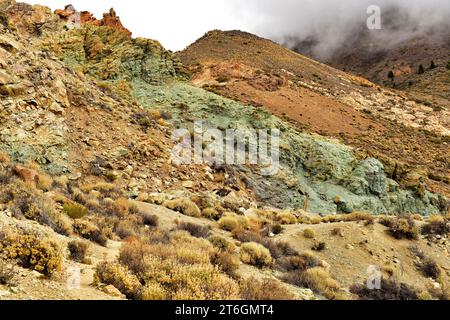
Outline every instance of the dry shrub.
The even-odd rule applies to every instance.
[[[272,257],[277,259],[283,256],[293,256],[298,254],[296,250],[288,243],[283,241],[274,241],[269,238],[263,236],[259,233],[254,231],[250,231],[238,229],[233,232],[234,237],[238,240],[244,243],[253,242],[261,244],[269,250]]]
[[[277,235],[281,234],[284,230],[282,226],[280,224],[276,224],[271,226],[271,232],[276,235]]]
[[[120,220],[114,227],[114,233],[116,233],[121,239],[125,239],[129,238],[134,237],[138,234],[138,230],[137,226],[133,221],[129,220]]]
[[[189,232],[191,236],[198,238],[207,238],[210,234],[210,229],[208,226],[204,226],[197,224],[189,222],[183,222],[179,224],[178,228],[185,231]]]
[[[237,219],[235,217],[231,216],[224,216],[226,217],[222,217],[218,222],[219,225],[221,229],[228,231],[233,231],[239,228],[239,223]]]
[[[272,257],[269,250],[262,245],[258,243],[254,242],[250,242],[248,243],[244,243],[241,247],[240,255],[241,259],[244,263],[252,265],[261,268],[269,266],[272,264]]]
[[[195,217],[201,217],[201,212],[197,205],[189,199],[187,198],[180,198],[178,199],[170,200],[163,202],[163,206],[167,208],[181,213],[188,216]]]
[[[152,214],[148,213],[144,213],[143,215],[142,213],[143,221],[144,225],[152,227],[157,227],[159,223],[159,219],[157,215]]]
[[[235,245],[231,242],[229,241],[225,238],[221,236],[213,235],[208,238],[208,241],[210,241],[212,245],[221,251],[230,253],[234,252],[235,248]]]
[[[51,190],[53,183],[53,179],[49,175],[43,174],[39,174],[38,178],[37,187],[39,189],[45,192],[47,192]]]
[[[421,229],[421,233],[424,235],[438,235],[445,236],[449,234],[450,232],[450,225],[445,217],[436,215],[432,216],[427,219],[427,224],[424,225]]]
[[[107,284],[112,285],[116,288],[122,293],[129,299],[140,299],[140,294],[141,284],[136,276],[129,271],[127,267],[123,266],[116,262],[103,262],[96,266],[95,282]]]
[[[234,277],[237,269],[239,268],[240,264],[240,262],[238,258],[228,252],[218,251],[211,255],[211,263],[216,266],[223,272],[232,277]]]
[[[319,267],[314,267],[303,271],[297,271],[291,272],[284,276],[284,280],[294,285],[301,287],[309,288],[315,292],[323,295],[329,299],[335,299],[340,289],[339,284],[335,280],[331,278],[330,274],[324,269]]]
[[[12,193],[13,201],[11,207],[15,216],[22,217],[38,222],[40,224],[49,226],[57,233],[67,236],[70,234],[71,227],[71,223],[68,218],[66,218],[55,210],[56,205],[54,201],[41,194],[36,193],[32,187],[19,182],[16,186],[11,186],[10,190]]]
[[[76,220],[73,225],[73,230],[79,235],[85,239],[89,240],[98,244],[102,246],[106,246],[108,240],[107,238],[98,227],[87,221],[83,220]]]
[[[89,246],[87,242],[76,240],[74,240],[68,243],[68,249],[70,253],[70,258],[75,261],[77,262],[84,263],[88,264],[89,261],[86,257]]]
[[[0,152],[0,162],[1,164],[5,164],[7,165],[11,163],[11,160],[8,154],[4,152]]]
[[[394,238],[399,239],[405,239],[414,240],[418,239],[419,234],[419,230],[414,220],[410,217],[406,217],[386,218],[386,217],[379,220],[379,223],[389,228],[389,232]]]
[[[163,287],[167,294],[167,299],[174,300],[234,300],[239,298],[239,287],[237,283],[226,275],[222,273],[215,267],[208,263],[185,265],[172,260],[165,260],[154,257],[148,257],[146,260],[147,263],[146,284],[158,284]]]
[[[419,258],[419,261],[416,262],[416,266],[417,268],[425,277],[430,278],[437,280],[440,278],[441,274],[441,270],[437,263],[429,257],[425,255],[425,253],[416,246],[411,246],[410,250],[415,256]]]
[[[368,288],[366,284],[356,285],[351,286],[351,292],[359,296],[360,299],[365,300],[417,300],[418,296],[414,289],[410,287],[404,283],[398,283],[391,279],[387,279],[381,278],[381,290],[372,290]]]
[[[76,203],[68,203],[63,206],[63,210],[66,215],[73,219],[79,219],[89,214],[89,210],[84,206],[80,204]]]
[[[0,241],[0,248],[8,258],[17,260],[18,264],[25,268],[35,270],[47,276],[48,276],[61,269],[61,262],[62,258],[60,250],[56,243],[52,242],[47,242],[41,241],[38,237],[31,235],[21,235],[16,234],[12,235],[9,235]]]
[[[9,265],[7,265],[4,261],[0,260],[0,285],[8,285],[12,284],[12,283],[15,273],[13,266]],[[0,155],[0,162],[1,160],[1,153]]]
[[[345,214],[329,215],[322,218],[321,217],[321,222],[324,223],[332,223],[347,222],[364,221],[368,224],[370,224],[374,223],[375,218],[374,217],[371,213],[363,212],[354,212],[349,214]]]
[[[159,301],[166,300],[168,296],[168,293],[166,289],[158,283],[154,282],[153,283],[149,283],[142,287],[140,291],[140,299],[146,301]]]
[[[296,224],[297,222],[297,218],[290,212],[281,212],[279,213],[278,213],[275,220],[281,224],[286,225]]]
[[[208,219],[215,220],[219,219],[221,215],[218,210],[217,210],[214,208],[208,207],[210,208],[204,208],[202,211],[202,215],[203,217]]]
[[[127,266],[139,279],[143,279],[146,271],[145,256],[150,254],[150,245],[149,245],[137,240],[135,240],[123,244],[120,250],[119,258],[119,262],[123,265]]]
[[[314,239],[315,237],[315,231],[313,230],[314,229],[308,228],[303,231],[303,236],[308,239]]]
[[[292,300],[296,297],[291,293],[278,281],[274,279],[265,279],[261,281],[257,279],[252,277],[252,278],[247,279],[240,282],[240,290],[242,299],[246,300],[255,301],[264,301],[269,300],[269,301]]]
[[[300,271],[304,271],[311,268],[317,267],[321,265],[321,260],[319,259],[311,253],[305,251],[305,253],[293,256],[286,257],[282,257],[277,260],[277,268],[284,272]]]
[[[114,207],[115,211],[115,215],[121,218],[122,218],[126,217],[129,213],[130,209],[130,205],[128,199],[124,198],[117,198],[119,199],[115,200]]]
[[[315,242],[312,247],[312,250],[317,251],[322,251],[326,249],[326,243],[322,241],[315,241]]]

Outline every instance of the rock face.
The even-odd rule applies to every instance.
[[[120,18],[116,14],[115,10],[112,7],[108,13],[104,13],[103,18],[99,20],[94,17],[90,12],[84,11],[77,13],[74,7],[70,5],[67,5],[64,10],[59,9],[54,12],[63,19],[67,20],[75,14],[79,14],[80,19],[80,23],[85,24],[89,24],[97,26],[103,26],[108,27],[123,33],[127,37],[131,39],[132,33],[121,24]]]
[[[276,128],[280,130],[280,161],[281,169],[277,175],[268,177],[262,176],[259,170],[249,166],[226,166],[223,182],[213,186],[219,190],[239,190],[254,198],[260,206],[268,205],[280,208],[306,209],[313,212],[328,214],[339,210],[333,200],[337,196],[354,210],[365,210],[375,213],[406,212],[428,214],[444,211],[448,200],[424,189],[419,196],[414,188],[403,189],[388,177],[381,162],[374,158],[360,159],[352,148],[317,135],[300,132],[284,121],[258,108],[236,102],[192,85],[186,78],[183,67],[173,54],[167,51],[156,41],[139,38],[133,40],[112,9],[100,20],[95,20],[87,13],[82,13],[82,27],[71,29],[66,28],[67,9],[53,14],[43,7],[9,3],[1,6],[15,29],[0,24],[0,42],[7,43],[0,48],[0,151],[5,151],[17,162],[35,161],[51,173],[92,173],[125,178],[131,196],[137,196],[146,189],[172,187],[183,188],[182,181],[193,181],[185,188],[212,192],[212,184],[206,174],[211,175],[205,167],[176,168],[170,164],[171,133],[174,128],[193,127],[193,119],[204,119],[204,128],[235,129],[251,129]],[[160,115],[155,122],[147,115],[149,111]],[[157,186],[150,181],[160,181]],[[142,170],[139,174],[133,168]]]

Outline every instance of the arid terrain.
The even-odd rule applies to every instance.
[[[349,73],[313,60],[266,39],[240,31],[211,31],[181,52],[172,53],[155,40],[133,37],[113,8],[99,20],[88,12],[81,12],[81,25],[67,27],[72,13],[68,7],[54,12],[44,6],[34,6],[9,0],[0,0],[0,300],[85,300],[122,299],[147,300],[336,300],[363,299],[448,300],[450,296],[449,110],[448,97],[443,92],[450,70],[441,68],[442,56],[436,57],[438,67],[411,89],[395,87],[356,69]],[[273,176],[262,176],[259,165],[179,164],[173,160],[174,130],[186,128],[193,139],[195,120],[202,120],[205,127],[222,130],[275,128],[280,130],[280,170]],[[382,287],[370,291],[365,284],[375,275]],[[201,146],[206,150],[211,140]]]

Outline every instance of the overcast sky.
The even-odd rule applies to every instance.
[[[158,40],[168,49],[175,51],[182,49],[200,37],[209,30],[216,29],[228,30],[237,29],[247,31],[276,40],[279,40],[286,36],[297,36],[301,38],[310,35],[320,35],[327,44],[340,41],[345,36],[350,35],[355,26],[365,25],[367,7],[372,4],[378,4],[382,7],[388,4],[396,4],[400,6],[418,21],[418,25],[427,27],[431,24],[443,24],[450,16],[450,0],[154,0],[148,1],[140,0],[24,0],[24,2],[47,5],[54,9],[61,8],[70,3],[79,11],[89,11],[99,18],[113,6],[121,19],[125,27],[132,31],[135,38],[139,36]]]

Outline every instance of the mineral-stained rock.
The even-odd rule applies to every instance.
[[[39,181],[39,175],[37,171],[18,165],[17,164],[14,168],[14,172],[25,182],[36,183]]]

